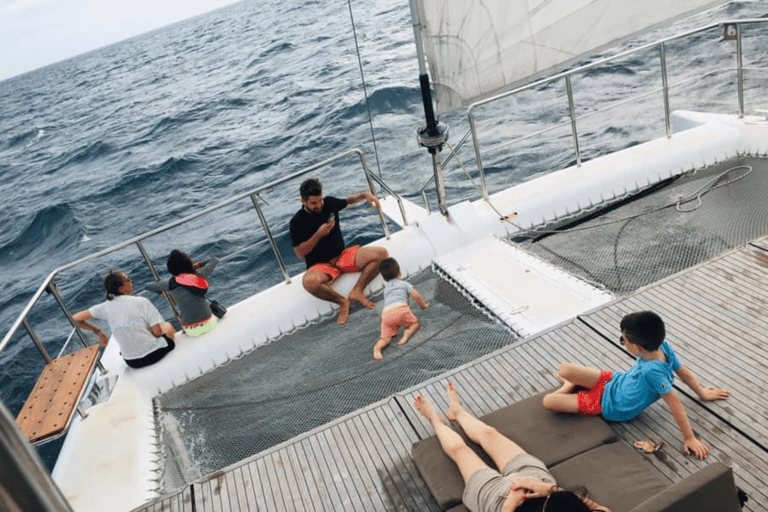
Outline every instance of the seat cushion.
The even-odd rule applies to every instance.
[[[486,423],[494,427],[507,437],[513,440],[530,453],[541,459],[548,466],[552,465],[597,446],[615,441],[617,437],[613,430],[601,418],[560,414],[545,410],[542,405],[542,393],[495,411],[480,418]],[[426,483],[442,510],[446,510],[460,503],[465,485],[458,468],[443,451],[436,437],[432,437],[413,443],[412,452],[415,463]],[[492,468],[493,463],[482,450],[468,439],[457,425],[457,430],[467,443]]]
[[[652,496],[659,494],[671,485],[670,481],[665,477],[648,461],[622,440],[594,448],[551,467],[551,471],[560,486],[567,489],[573,489],[579,486],[584,486],[588,492],[588,496],[615,512],[627,512]]]

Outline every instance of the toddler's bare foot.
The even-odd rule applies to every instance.
[[[349,300],[345,299],[343,303],[339,305],[340,307],[340,311],[337,317],[337,324],[344,325],[348,320],[350,312],[350,304]]]
[[[364,294],[364,293],[356,290],[352,290],[348,296],[348,300],[360,303],[360,304],[369,309],[375,309],[375,304],[368,299]]]
[[[458,392],[452,382],[448,382],[446,386],[446,393],[448,397],[450,402],[450,406],[446,414],[446,416],[449,420],[454,421],[456,420],[458,416],[463,410],[458,393]]]
[[[421,395],[417,395],[414,400],[414,406],[419,413],[428,420],[432,423],[439,422],[437,423],[442,423],[442,420],[437,414],[434,410],[431,404],[427,401]]]
[[[397,345],[400,346],[407,344],[409,340],[409,337],[403,336],[399,342],[398,341]]]
[[[376,360],[382,360],[383,358],[381,351],[382,350],[378,350],[374,349],[373,354],[373,358]]]

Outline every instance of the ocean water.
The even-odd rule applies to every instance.
[[[0,298],[0,321],[8,328],[52,269],[163,225],[352,148],[363,149],[373,170],[400,194],[421,204],[419,191],[433,173],[428,154],[416,145],[415,130],[423,121],[409,7],[404,0],[352,0],[357,42],[352,35],[349,4],[295,0],[248,0],[0,83],[0,186],[6,212],[0,219],[0,275],[4,292]],[[162,274],[167,253],[176,246],[201,259],[213,255],[224,259],[214,278],[212,295],[229,305],[283,279],[253,210],[243,202],[216,215],[152,239],[145,246]],[[490,151],[484,164],[494,190],[574,163],[569,132],[560,130],[502,153]],[[650,111],[643,102],[580,125],[584,159],[663,135],[659,102]],[[490,146],[568,116],[561,88],[546,86],[535,99],[524,95],[485,112],[481,129]],[[577,102],[580,112],[593,111],[598,100],[620,100],[614,91],[637,92],[659,80],[652,52],[584,74]],[[151,278],[136,249],[128,249],[61,275],[59,282],[65,300],[73,312],[102,300],[101,277],[110,266],[126,269],[140,285]],[[14,415],[19,410],[44,361],[22,331],[0,356],[0,396]],[[298,181],[263,194],[265,215],[292,274],[300,272],[304,265],[293,257],[286,224],[298,205]],[[732,74],[718,79],[715,84],[694,84],[675,91],[674,108],[715,108],[730,113],[736,109]],[[693,77],[692,64],[733,67],[732,48],[724,44],[703,52],[698,45],[713,35],[667,49],[673,78]],[[69,329],[51,296],[44,298],[31,317],[33,327],[51,353],[57,353]],[[450,201],[479,197],[471,149],[467,147],[447,170]],[[328,193],[342,196],[366,187],[360,168],[347,162],[318,173]],[[676,30],[705,24],[714,19],[765,16],[766,1],[737,2],[674,25]],[[360,215],[356,222],[344,222],[346,240],[364,244],[382,235],[375,215]],[[442,119],[451,126],[451,142],[458,141],[466,131],[466,119],[460,112]],[[765,52],[761,46],[744,48],[747,60],[765,66]],[[748,84],[750,97],[762,94],[763,75]],[[640,44],[669,34],[661,29],[631,43]],[[358,47],[367,93],[367,101],[358,64]],[[640,120],[650,114],[653,124]]]

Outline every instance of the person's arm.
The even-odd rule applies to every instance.
[[[727,399],[730,395],[730,391],[725,389],[716,388],[712,386],[705,387],[701,386],[694,374],[685,366],[681,366],[676,372],[677,376],[693,391],[698,395],[701,400],[707,401]]]
[[[301,259],[305,259],[306,255],[313,251],[321,239],[328,235],[328,234],[335,225],[335,219],[332,215],[327,222],[321,225],[315,233],[307,240],[294,247],[294,251],[297,257]]]
[[[152,292],[161,293],[169,291],[169,280],[164,280],[162,281],[157,281],[148,283],[144,285],[144,289]]]
[[[98,336],[100,344],[105,347],[108,343],[109,339],[103,331],[97,326],[87,321],[93,317],[89,310],[84,310],[74,314],[73,318],[80,328],[94,332]]]
[[[699,459],[704,459],[708,454],[708,449],[702,442],[695,437],[683,405],[675,391],[662,395],[662,397],[667,404],[682,434],[684,442],[684,453],[691,453]]]
[[[206,278],[212,273],[215,267],[216,267],[220,260],[215,257],[213,257],[203,262],[199,262],[194,265],[200,275]]]
[[[378,198],[370,192],[364,191],[359,193],[351,195],[346,198],[348,206],[352,206],[363,200],[367,201],[371,206],[375,206],[376,208],[380,208],[380,204]]]
[[[422,309],[427,309],[429,305],[424,299],[421,294],[417,291],[415,287],[411,289],[410,295],[419,306]]]

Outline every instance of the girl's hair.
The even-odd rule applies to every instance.
[[[181,250],[175,249],[170,253],[167,262],[167,269],[172,275],[176,276],[182,274],[195,274],[197,273],[194,267],[194,264],[189,256]]]
[[[117,269],[111,269],[105,277],[103,283],[107,293],[106,296],[107,300],[111,300],[117,296],[121,295],[119,289],[124,283],[124,273]]]
[[[529,499],[515,509],[515,512],[590,512],[589,508],[583,501],[580,496],[586,495],[586,489],[577,489],[576,492],[568,490],[558,490],[546,497]]]

